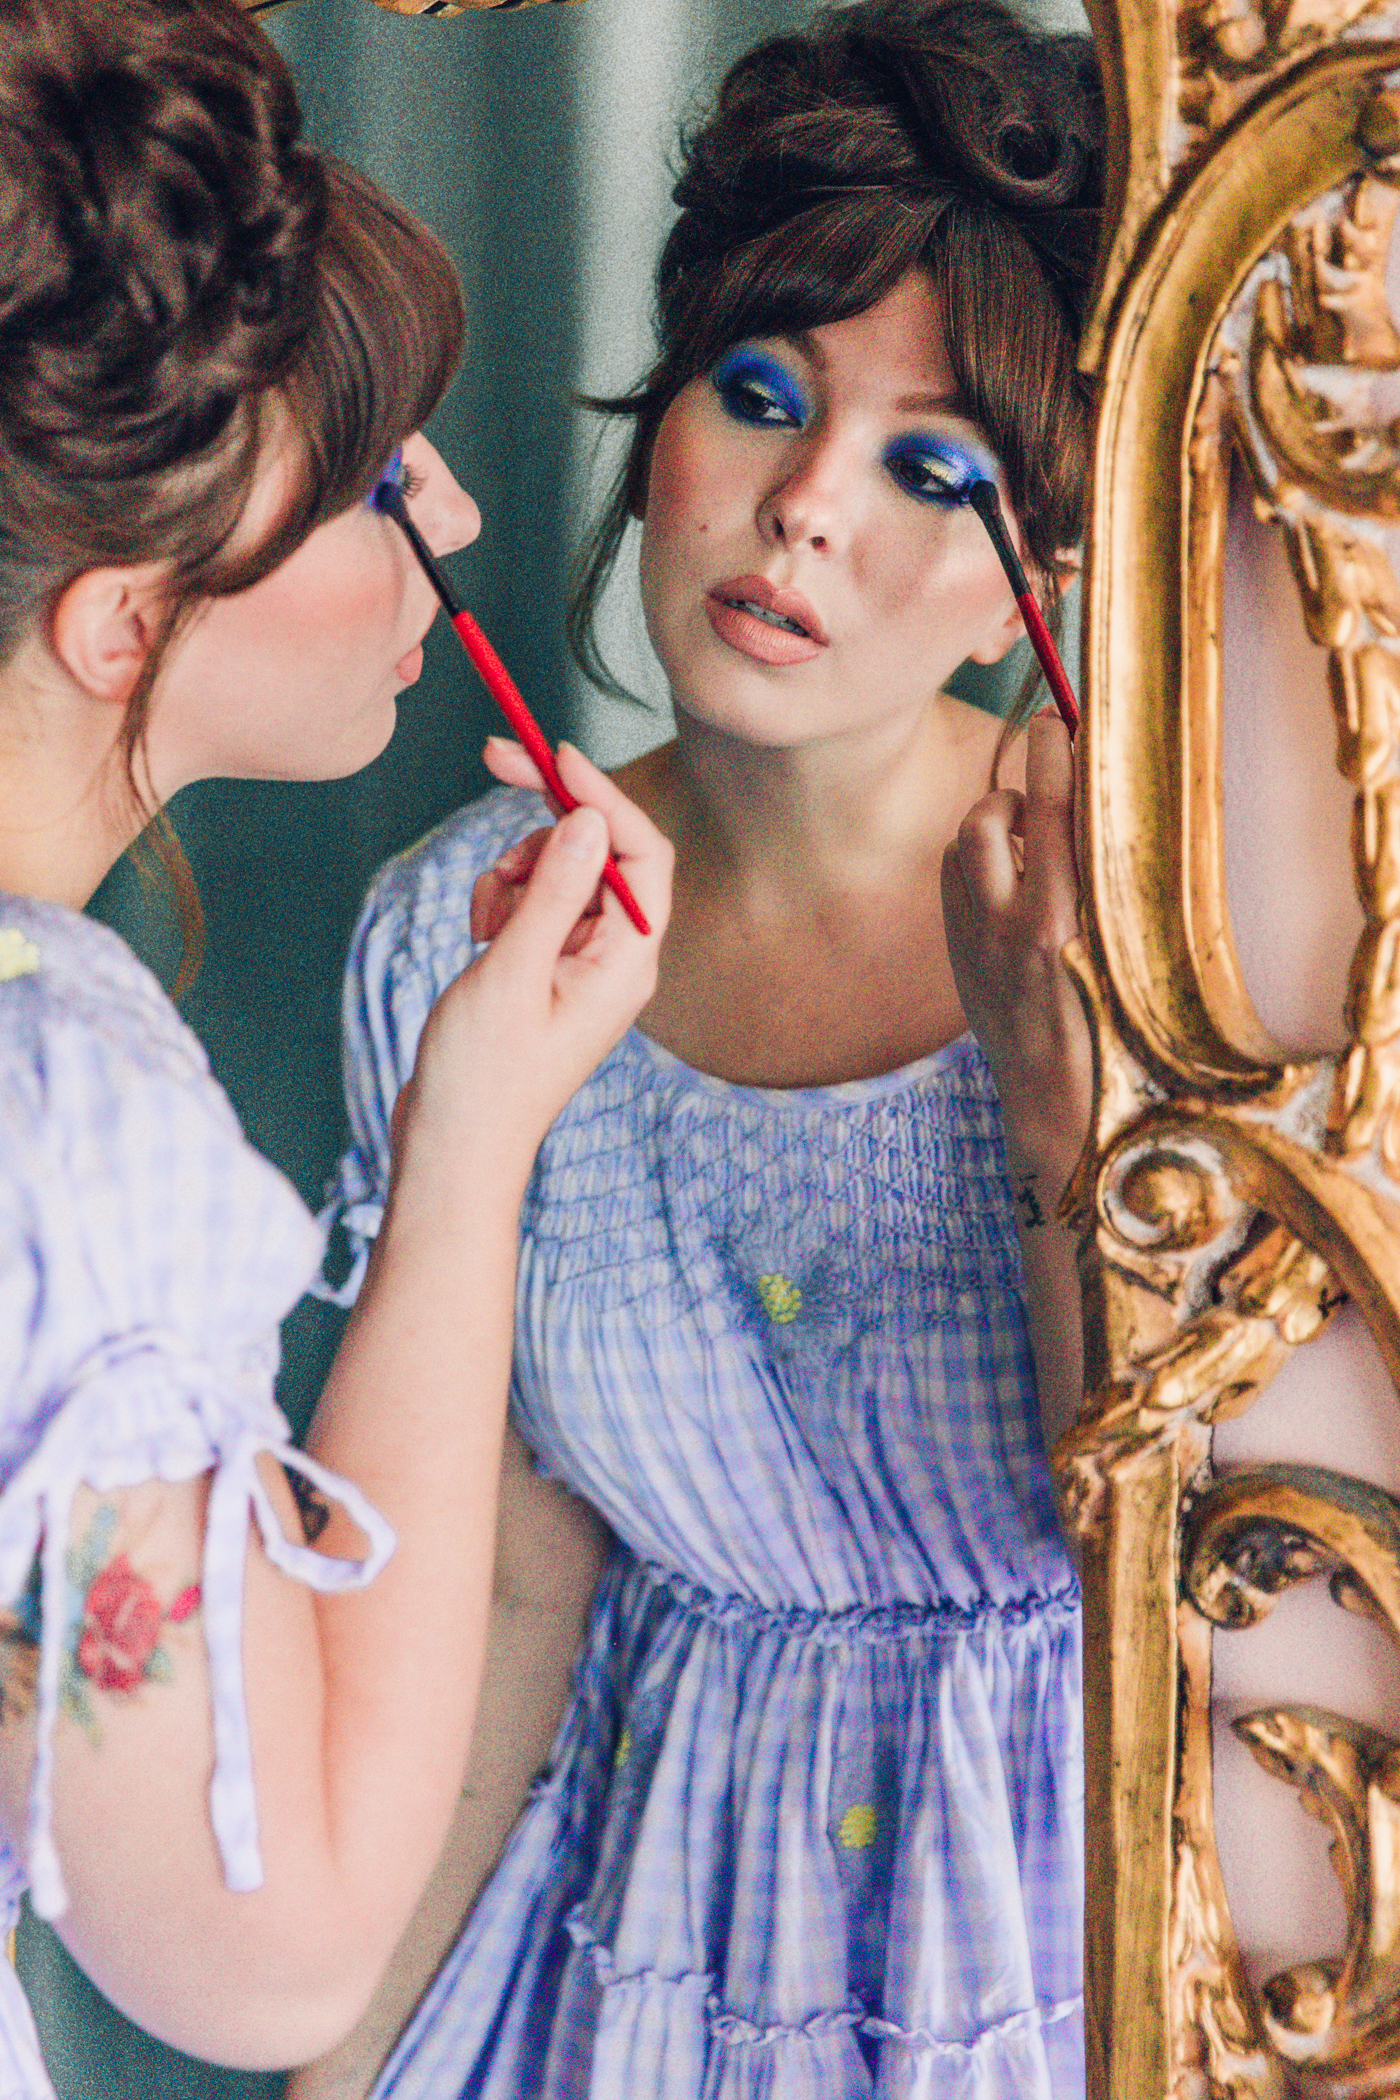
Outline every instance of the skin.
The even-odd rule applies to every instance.
[[[501,941],[439,999],[396,1113],[389,1204],[366,1282],[307,1438],[314,1456],[357,1483],[398,1532],[396,1553],[367,1590],[324,1598],[277,1572],[250,1531],[242,1644],[265,1881],[257,1892],[228,1892],[210,1828],[208,1789],[213,1749],[199,1586],[208,1477],[77,1496],[69,1541],[84,1612],[62,1662],[68,1696],[55,1731],[54,1831],[70,1901],[56,1928],[85,1971],[128,2015],[178,2047],[232,2065],[280,2067],[325,2050],[359,2018],[443,1847],[470,1738],[486,1643],[511,1337],[518,1208],[539,1138],[649,995],[668,907],[670,847],[610,783],[574,754],[567,777],[585,807],[557,827]],[[323,526],[245,595],[202,605],[163,659],[149,712],[149,781],[162,794],[213,772],[318,779],[362,765],[384,746],[435,604],[397,527],[359,505]],[[78,906],[135,834],[117,736],[162,615],[164,578],[153,565],[80,574],[0,670],[0,887]],[[32,1626],[22,1597],[0,1622],[0,1829],[23,1855],[33,1755]],[[424,439],[409,438],[404,461],[422,480],[410,503],[421,532],[442,553],[474,537],[479,514]],[[337,1555],[363,1550],[343,1511],[296,1503],[279,1466],[264,1462],[264,1481],[287,1531]],[[610,841],[657,933],[644,941],[610,903],[576,934]],[[240,529],[255,536],[277,510],[281,466],[271,454]]]
[[[656,433],[642,525],[641,586],[649,632],[674,694],[677,736],[615,777],[677,849],[673,913],[641,1029],[694,1067],[740,1084],[800,1088],[896,1070],[974,1029],[997,1078],[1021,1240],[1043,1427],[1051,1443],[1073,1416],[1083,1381],[1076,1248],[1054,1209],[1087,1133],[1093,1076],[1087,1029],[1059,953],[1078,930],[1071,747],[1054,712],[1038,717],[1006,769],[1015,785],[986,793],[1000,723],[940,690],[959,662],[998,660],[1023,628],[986,530],[971,510],[920,503],[889,471],[890,451],[915,432],[986,447],[959,409],[936,303],[924,278],[913,273],[879,306],[802,338],[756,346],[794,375],[807,412],[802,423],[736,421],[707,376],[689,383]],[[463,1796],[451,1843],[470,1864],[451,1903],[446,1868],[433,1911],[400,1949],[364,2027],[332,2058],[299,2074],[289,2100],[351,2100],[363,2094],[482,1884],[510,1821],[478,1786]],[[536,1614],[492,1664],[523,1682],[559,1681],[587,1595],[560,1598],[560,1553],[532,1554],[533,1506],[503,1507],[502,1549]],[[705,603],[717,583],[752,575],[801,592],[819,619],[828,645],[802,662],[772,665],[717,634]],[[508,926],[543,835],[514,850],[477,886],[472,931],[485,939]],[[493,738],[486,761],[502,782],[542,787],[520,747]],[[579,1516],[573,1562],[582,1583],[599,1554]],[[490,1764],[482,1729],[474,1756]]]

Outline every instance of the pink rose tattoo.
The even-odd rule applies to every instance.
[[[88,1592],[84,1624],[77,1646],[77,1667],[102,1691],[130,1691],[146,1677],[148,1662],[157,1646],[162,1622],[161,1606],[152,1586],[132,1568],[126,1555],[118,1555],[94,1580]]]
[[[126,1553],[111,1554],[119,1524],[118,1507],[101,1503],[84,1534],[66,1554],[67,1593],[59,1694],[63,1710],[82,1727],[95,1748],[102,1740],[90,1693],[132,1694],[144,1683],[170,1683],[175,1673],[177,1648],[162,1644],[162,1630],[184,1625],[201,1609],[201,1584],[187,1583],[164,1608],[152,1583],[135,1569]],[[0,1726],[31,1711],[35,1701],[44,1600],[39,1562],[36,1557],[22,1593],[11,1609],[0,1608]]]

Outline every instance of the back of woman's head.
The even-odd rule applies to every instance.
[[[304,145],[293,84],[272,45],[228,0],[0,0],[0,652],[57,582],[97,563],[167,562],[177,588],[230,589],[254,580],[314,526],[362,494],[389,451],[436,403],[460,351],[460,296],[448,261],[428,234],[360,178]],[[273,531],[233,560],[227,548],[259,466],[275,444],[288,466],[286,497]]]
[[[436,240],[366,181],[303,143],[292,80],[273,46],[229,0],[0,0],[0,662],[45,621],[66,584],[89,568],[155,563],[170,575],[167,637],[193,602],[255,583],[317,526],[364,494],[401,436],[421,423],[439,399],[459,355],[462,319],[457,279]],[[282,472],[270,522],[254,537],[237,532],[259,471],[275,456]],[[141,744],[158,647],[124,717],[128,773]]]
[[[710,368],[728,345],[749,337],[795,334],[866,311],[916,268],[926,271],[942,311],[949,360],[964,410],[981,428],[999,458],[1035,571],[1051,597],[1061,554],[1081,538],[1088,465],[1088,398],[1074,361],[1094,269],[1101,205],[1102,109],[1097,69],[1088,38],[1037,34],[995,0],[868,0],[821,13],[804,33],[768,40],[737,62],[722,86],[714,112],[684,142],[675,199],[682,210],[663,251],[657,277],[658,362],[633,393],[594,405],[636,418],[629,460],[590,554],[571,629],[585,670],[610,684],[591,635],[591,616],[629,515],[643,508],[650,448],[661,418],[683,385]]]

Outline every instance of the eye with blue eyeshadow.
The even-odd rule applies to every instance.
[[[886,449],[885,464],[898,483],[916,499],[942,506],[957,506],[966,501],[968,492],[976,481],[995,479],[991,462],[951,438],[915,432],[897,440]]]
[[[382,509],[384,496],[391,492],[397,492],[407,499],[417,493],[423,485],[422,478],[405,465],[402,444],[394,451],[374,485],[364,499],[371,508]]]
[[[721,359],[710,377],[727,413],[739,422],[768,427],[802,427],[809,413],[809,404],[794,374],[776,358],[751,346],[738,346]]]

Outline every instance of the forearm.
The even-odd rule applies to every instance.
[[[518,1433],[507,1427],[502,1481],[494,1601],[488,1632],[485,1670],[470,1758],[445,1843],[424,1895],[392,1955],[363,2019],[339,2047],[293,2076],[286,2100],[362,2100],[485,1885],[544,1765],[570,1696],[574,1667],[598,1578],[607,1560],[612,1536],[590,1508],[555,1484],[538,1478]]]
[[[1048,1452],[1077,1416],[1082,1394],[1083,1370],[1082,1304],[1079,1278],[1077,1233],[1058,1218],[1058,1202],[1074,1160],[1046,1162],[1028,1154],[1008,1136],[1007,1157],[1023,1265],[1028,1329],[1034,1363],[1042,1431]]]
[[[324,1685],[323,1759],[327,1842],[347,1899],[373,1904],[382,1917],[386,1957],[439,1850],[460,1784],[481,1680],[492,1582],[496,1499],[511,1351],[518,1212],[526,1164],[486,1145],[441,1162],[441,1202],[433,1174],[419,1174],[393,1193],[365,1283],[307,1439],[311,1454],[356,1483],[394,1527],[399,1541],[389,1564],[368,1589],[316,1600]],[[320,1543],[329,1551],[345,1551],[352,1528],[344,1518]]]

